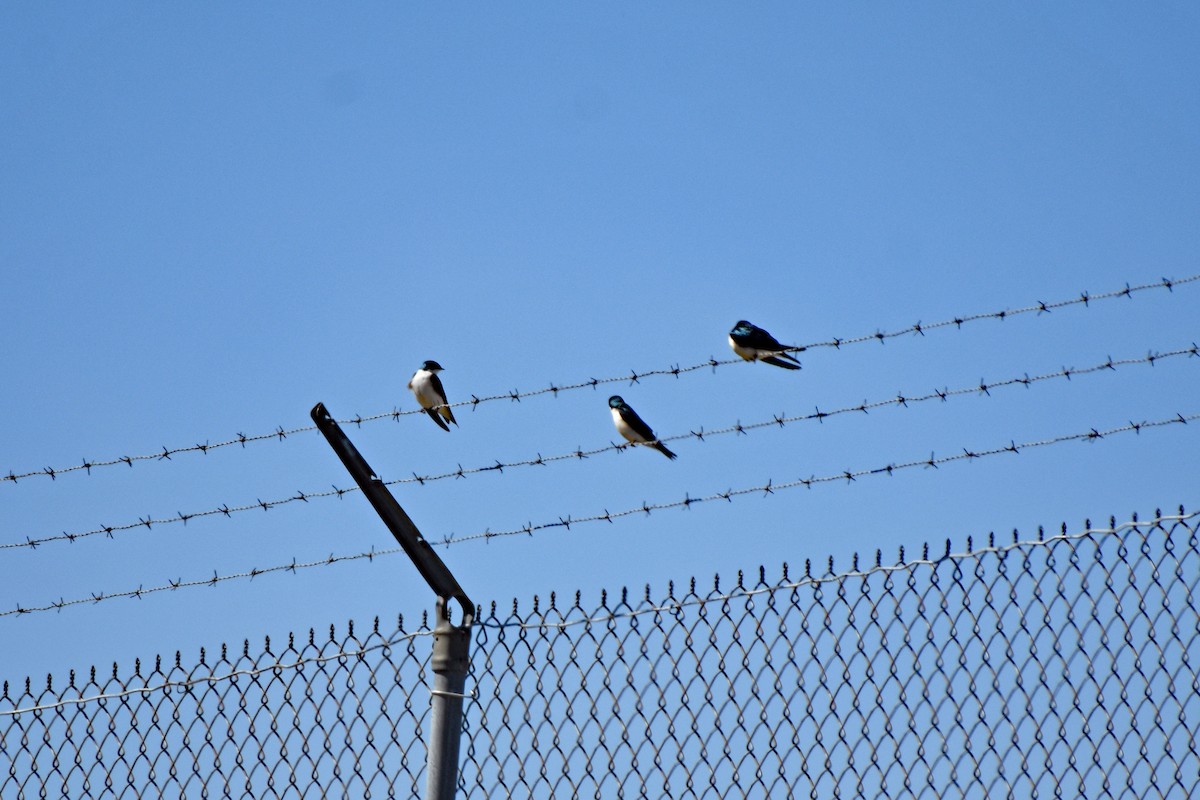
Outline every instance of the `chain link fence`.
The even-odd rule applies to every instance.
[[[603,594],[597,607],[553,596],[526,609],[486,609],[476,624],[459,797],[839,798],[1187,798],[1200,796],[1200,697],[1199,518],[1180,514],[1079,533],[967,545],[965,554],[929,553],[886,566],[879,557],[846,571],[784,568],[780,577],[738,575],[734,582],[669,587],[665,597]],[[221,798],[416,797],[423,793],[431,637],[424,624],[408,630],[402,618],[395,629],[350,630],[201,655],[196,664],[168,661],[36,684],[5,684],[0,699],[0,798]]]

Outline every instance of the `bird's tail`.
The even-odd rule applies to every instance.
[[[424,410],[436,424],[444,430],[449,431],[449,427],[448,426],[439,415],[437,411],[431,408]]]
[[[791,370],[797,370],[801,369],[800,362],[788,353],[780,353],[780,354],[761,359],[764,362],[779,367]]]
[[[656,440],[656,441],[650,443],[651,446],[672,460],[676,459],[677,455],[669,449],[661,442]]]

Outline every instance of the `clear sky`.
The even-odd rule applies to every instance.
[[[742,317],[800,345],[1200,274],[1200,14],[1192,4],[435,4],[120,4],[10,4],[0,10],[0,372],[4,379],[0,475],[68,466],[304,426],[317,400],[341,418],[415,408],[404,384],[424,359],[438,359],[451,402],[731,357],[725,334]],[[644,586],[757,568],[852,558],[1007,532],[1197,504],[1198,423],[858,479],[445,548],[440,553],[478,603]],[[1187,348],[1200,337],[1200,282],[1090,304],[804,354],[799,373],[749,363],[456,410],[460,426],[445,434],[420,414],[346,429],[385,480],[599,448],[617,439],[604,401],[619,392],[662,437],[789,416]],[[850,471],[1200,412],[1200,358],[1180,357],[991,392],[671,444],[678,461],[641,449],[395,488],[396,496],[431,541]],[[208,647],[433,608],[427,588],[401,555],[1,619],[0,678],[22,678]],[[0,611],[394,546],[361,496],[353,494],[0,552]],[[322,438],[309,434],[0,485],[0,542],[12,543],[345,487],[351,482]]]

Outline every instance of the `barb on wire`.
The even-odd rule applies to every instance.
[[[1027,314],[1039,315],[1070,306],[1081,305],[1089,308],[1092,302],[1122,297],[1131,297],[1134,293],[1163,288],[1173,292],[1174,287],[1200,281],[1200,273],[1180,279],[1163,278],[1156,282],[1132,286],[1127,283],[1124,288],[1100,294],[1081,293],[1078,297],[1047,303],[1041,301],[1024,307],[960,316],[929,324],[917,323],[890,331],[877,330],[873,333],[850,338],[833,338],[791,348],[795,352],[819,348],[840,349],[850,345],[911,335],[923,336],[929,331],[952,327],[959,329],[967,323],[988,319],[1001,320]],[[209,441],[188,446],[168,447],[146,454],[102,459],[83,458],[79,464],[55,468],[49,466],[19,473],[12,471],[0,476],[0,482],[16,483],[26,478],[48,477],[54,480],[60,475],[83,471],[90,476],[93,468],[123,465],[132,467],[134,462],[171,460],[172,455],[187,453],[206,454],[213,450],[271,440],[282,441],[294,435],[316,430],[312,424],[289,428],[278,426],[271,432],[253,435],[238,433],[232,438],[213,443]],[[560,385],[552,382],[545,388],[528,391],[511,390],[481,397],[472,394],[471,399],[448,404],[452,408],[471,406],[472,411],[482,404],[503,400],[512,401],[549,394],[557,398],[559,393],[617,383],[636,383],[647,377],[678,376],[706,369],[748,363],[739,358],[721,359],[712,358],[687,366],[672,365],[666,368],[631,371],[627,374],[586,380]],[[400,410],[393,407],[392,411],[338,420],[343,425],[356,425],[386,419],[399,421],[400,417],[425,414],[424,408]]]
[[[670,509],[689,509],[694,505],[719,500],[731,501],[736,497],[761,493],[772,494],[781,490],[854,480],[861,477],[884,475],[891,476],[896,472],[917,467],[932,467],[969,459],[983,458],[1074,441],[1095,441],[1123,433],[1178,424],[1186,424],[1200,419],[1200,412],[1163,419],[1133,423],[1103,431],[1093,427],[1084,432],[1017,444],[1013,443],[984,450],[970,451],[943,457],[930,456],[902,463],[893,463],[879,467],[779,482],[769,479],[765,485],[732,489],[697,497],[686,494],[684,499],[671,502],[647,503],[621,511],[578,517],[558,517],[555,521],[537,524],[527,523],[519,528],[500,531],[487,530],[466,536],[447,535],[441,541],[429,540],[434,546],[448,546],[473,541],[532,534],[537,531],[613,520]],[[355,554],[329,556],[302,563],[296,561],[264,568],[256,568],[222,576],[214,571],[213,576],[187,581],[177,579],[158,586],[111,593],[93,593],[86,597],[69,600],[62,599],[40,606],[24,606],[18,603],[14,609],[0,612],[0,618],[20,616],[123,598],[138,598],[183,588],[218,585],[226,582],[282,572],[288,572],[365,559],[373,563],[376,558],[401,553],[401,548],[373,549]]]
[[[695,431],[661,437],[660,441],[667,442],[689,439],[704,441],[707,437],[734,434],[745,435],[748,431],[766,428],[781,428],[791,423],[816,420],[822,422],[827,418],[848,414],[864,413],[886,407],[907,408],[914,404],[935,400],[945,401],[952,397],[980,394],[990,397],[992,390],[1017,386],[1029,387],[1047,381],[1116,370],[1120,367],[1145,364],[1181,357],[1200,357],[1200,346],[1194,343],[1189,347],[1163,352],[1153,351],[1139,358],[1114,359],[1110,356],[1103,362],[1084,368],[1064,368],[1035,376],[1027,375],[989,382],[981,379],[980,383],[955,389],[936,389],[926,394],[909,396],[901,393],[891,398],[833,409],[791,416],[777,414],[764,421],[736,424],[722,428]],[[306,492],[298,490],[294,495],[267,501],[261,500],[232,507],[226,504],[202,511],[159,518],[139,517],[136,521],[113,526],[103,525],[90,530],[35,538],[27,536],[24,541],[1,543],[0,550],[20,548],[36,549],[39,545],[56,542],[73,542],[102,534],[110,538],[116,533],[142,528],[153,531],[153,526],[187,522],[193,519],[219,516],[230,517],[234,514],[257,510],[267,511],[278,506],[347,494],[361,490],[356,486],[341,488],[334,486],[331,490]],[[588,450],[578,448],[568,453],[507,462],[496,461],[489,465],[467,468],[460,465],[454,470],[437,474],[417,475],[384,481],[387,486],[415,483],[422,485],[436,481],[486,473],[502,474],[506,468],[547,465],[551,463],[580,460],[602,453],[620,451],[633,446],[627,443],[611,444]]]

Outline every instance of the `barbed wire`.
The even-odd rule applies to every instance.
[[[858,554],[853,555],[853,569],[834,573],[831,555],[826,573],[814,575],[810,559],[806,560],[804,577],[791,579],[787,562],[782,563],[782,582],[766,585],[765,568],[759,567],[759,585],[745,587],[743,571],[739,570],[735,589],[722,592],[718,575],[711,593],[699,596],[693,576],[686,597],[668,602],[650,602],[650,585],[646,584],[643,604],[630,608],[624,589],[618,608],[604,613],[558,620],[518,621],[495,621],[497,604],[491,602],[491,616],[485,619],[481,605],[476,615],[481,627],[514,628],[525,630],[558,630],[662,614],[675,614],[684,609],[720,604],[739,597],[752,597],[775,594],[817,584],[841,582],[847,579],[908,570],[918,566],[933,566],[945,560],[960,561],[992,553],[1004,555],[1014,550],[1063,542],[1070,542],[1094,536],[1113,536],[1126,531],[1188,521],[1200,515],[1200,511],[1187,512],[1181,505],[1177,514],[1164,514],[1157,508],[1152,518],[1140,520],[1135,512],[1129,521],[1118,524],[1115,517],[1110,517],[1108,527],[1093,527],[1090,519],[1085,521],[1083,529],[1069,533],[1066,522],[1061,524],[1060,533],[1049,535],[1039,526],[1037,538],[1020,538],[1019,530],[1013,529],[1011,543],[997,544],[994,533],[988,535],[988,544],[975,548],[973,537],[968,537],[965,551],[951,552],[951,542],[947,538],[943,555],[931,557],[927,542],[919,558],[906,557],[905,547],[900,545],[897,564],[882,564],[882,550],[876,549],[874,564],[860,570]],[[233,670],[220,675],[204,676],[84,696],[0,711],[0,717],[47,711],[63,707],[186,688],[202,684],[213,684],[329,662],[349,657],[360,658],[374,651],[387,649],[403,641],[435,634],[423,626],[420,630],[396,633],[395,637],[367,646]],[[550,592],[549,609],[556,608],[556,592]],[[674,581],[670,581],[667,596],[674,598]],[[575,607],[581,603],[581,592],[575,591]],[[379,620],[376,616],[374,633],[379,635]],[[536,594],[533,599],[535,613],[539,607]],[[513,599],[514,615],[518,602]],[[311,645],[314,629],[309,630]],[[602,592],[601,607],[606,607]]]
[[[474,541],[533,534],[538,531],[597,522],[607,522],[668,509],[690,509],[694,505],[720,500],[732,503],[734,498],[755,494],[765,497],[782,490],[844,481],[851,483],[862,477],[885,475],[890,477],[897,472],[917,467],[938,468],[944,464],[990,457],[1006,453],[1018,454],[1022,450],[1046,447],[1072,441],[1094,442],[1114,435],[1179,424],[1187,424],[1200,418],[1200,412],[1126,425],[1102,431],[1092,427],[1088,431],[1018,444],[1010,440],[1009,445],[976,451],[964,448],[962,453],[941,457],[931,453],[929,457],[902,463],[891,463],[886,466],[792,480],[780,483],[768,479],[767,484],[693,497],[688,494],[681,500],[651,504],[646,502],[634,508],[576,518],[570,516],[546,523],[529,523],[519,528],[501,531],[485,531],[460,537],[450,533],[438,541],[425,537],[432,545],[444,547]],[[202,586],[214,587],[230,581],[255,578],[262,575],[328,566],[343,562],[367,560],[373,563],[376,558],[393,555],[403,551],[398,547],[377,550],[373,547],[368,551],[347,555],[334,555],[307,562],[298,562],[294,557],[291,563],[264,568],[255,568],[223,576],[214,571],[212,577],[185,581],[181,579],[169,580],[165,584],[112,593],[93,593],[89,596],[49,603],[41,606],[22,606],[19,602],[14,609],[0,612],[0,618],[21,616],[124,598],[138,599],[158,593]]]
[[[687,494],[681,500],[653,504],[647,503],[617,512],[608,512],[577,518],[561,517],[556,521],[535,524],[529,523],[519,528],[501,531],[486,530],[482,532],[459,537],[452,533],[445,536],[437,543],[443,546],[471,541],[532,534],[537,531],[560,527],[569,530],[572,525],[600,522],[612,522],[617,519],[642,514],[650,515],[654,511],[679,508],[688,509],[693,505],[720,500],[731,502],[736,497],[760,493],[765,496],[781,490],[842,481],[853,482],[862,477],[878,475],[891,475],[896,472],[917,467],[937,468],[944,464],[993,456],[1008,453],[1018,454],[1020,450],[1039,448],[1071,441],[1095,441],[1112,435],[1175,424],[1186,424],[1200,418],[1200,414],[1184,415],[1178,414],[1172,418],[1134,423],[1103,431],[1092,428],[1088,431],[1019,444],[1011,441],[1009,445],[981,451],[974,451],[964,448],[962,453],[940,458],[931,453],[929,458],[900,463],[892,463],[882,467],[837,473],[819,477],[815,476],[779,483],[770,480],[764,485],[720,492],[694,498]]]
[[[1082,293],[1077,297],[1049,303],[1041,302],[1019,308],[959,316],[929,324],[918,322],[906,327],[848,338],[837,337],[788,349],[795,352],[824,348],[840,349],[845,346],[874,341],[881,342],[904,335],[923,336],[930,331],[952,327],[959,329],[965,324],[987,319],[1000,320],[1033,313],[1039,315],[1070,306],[1082,305],[1090,308],[1092,302],[1131,296],[1135,293],[1163,288],[1173,292],[1174,287],[1200,281],[1200,273],[1180,279],[1163,278],[1156,282],[1132,286],[1127,282],[1124,288],[1099,294]],[[102,459],[83,458],[80,464],[56,468],[50,466],[18,473],[12,470],[0,477],[0,481],[14,484],[25,478],[47,477],[54,481],[58,476],[83,471],[90,476],[92,469],[124,465],[132,467],[135,462],[171,460],[176,454],[205,453],[239,444],[244,449],[246,445],[266,441],[283,441],[292,436],[316,430],[315,425],[304,425],[287,428],[281,425],[269,432],[251,435],[238,432],[234,437],[215,442],[207,441],[186,446],[170,447],[139,455]],[[549,394],[557,397],[559,393],[617,383],[635,384],[648,377],[678,376],[706,369],[749,363],[739,358],[719,359],[711,356],[708,360],[690,365],[635,371],[626,374],[559,385],[552,383],[547,387],[528,391],[513,390],[480,397],[472,394],[471,399],[447,404],[451,408],[470,407],[475,410],[479,405],[503,400],[518,402],[527,398]],[[387,419],[398,421],[405,416],[426,414],[424,408],[401,410],[395,407],[390,411],[338,420],[339,424],[360,426],[364,423]]]
[[[1106,361],[1084,368],[1063,368],[1031,377],[1027,372],[1020,376],[992,382],[981,379],[978,384],[954,389],[947,388],[913,396],[898,393],[896,397],[823,411],[818,408],[809,413],[791,416],[781,413],[767,420],[744,424],[740,422],[722,428],[694,431],[661,437],[659,441],[670,442],[688,439],[703,441],[710,437],[744,433],[765,428],[782,428],[791,423],[817,420],[822,423],[825,419],[848,414],[866,413],[884,407],[904,407],[934,400],[946,401],[952,397],[974,394],[990,395],[992,390],[1017,386],[1029,387],[1046,381],[1115,370],[1119,367],[1147,364],[1152,366],[1159,361],[1181,357],[1200,357],[1200,346],[1193,342],[1189,347],[1163,352],[1150,351],[1146,356],[1116,360],[1109,356]],[[71,533],[65,532],[38,538],[26,537],[25,541],[1,543],[0,550],[23,548],[35,549],[40,545],[57,542],[74,542],[103,534],[111,539],[115,533],[176,523],[186,523],[193,519],[221,516],[228,518],[235,514],[258,510],[268,511],[279,506],[342,495],[362,491],[356,486],[340,488],[335,485],[331,490],[304,492],[272,500],[261,500],[232,507],[227,505],[187,514],[179,512],[173,517],[155,518],[149,515],[132,522]],[[382,481],[385,486],[417,483],[421,485],[451,478],[460,479],[483,473],[502,474],[505,469],[546,465],[563,461],[582,460],[608,452],[618,452],[634,446],[628,443],[611,443],[607,445],[587,450],[580,448],[567,453],[505,462],[496,460],[493,464],[469,468],[458,466],[457,470]]]

